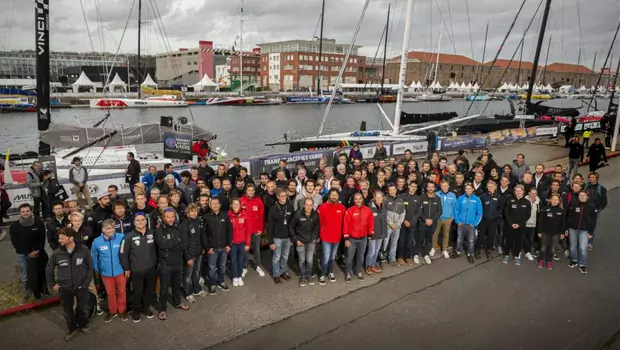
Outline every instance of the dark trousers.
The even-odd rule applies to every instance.
[[[583,142],[582,145],[587,148],[588,146],[589,148],[589,138],[583,138]]]
[[[403,226],[401,228],[397,249],[397,258],[407,259],[411,259],[413,255],[413,243],[414,235],[417,229],[412,225],[411,227],[407,227]]]
[[[605,142],[605,147],[607,148],[611,148],[612,134],[608,134],[606,133],[604,138]]]
[[[46,207],[45,209],[43,198],[39,197],[32,197],[33,203],[33,210],[35,217],[39,218],[41,215],[41,210],[43,210],[43,217],[46,217]]]
[[[82,288],[75,290],[70,290],[61,288],[59,291],[60,302],[63,310],[63,315],[70,333],[79,329],[87,328],[89,322],[88,315],[90,295],[89,294],[88,288]],[[77,300],[77,305],[74,311],[74,300]]]
[[[478,227],[478,237],[475,243],[475,251],[479,252],[483,247],[485,251],[492,251],[493,247],[497,233],[498,221],[497,219],[488,220],[483,219],[480,223]]]
[[[559,235],[552,235],[543,233],[541,240],[540,249],[540,253],[538,257],[539,261],[551,262],[553,258],[555,245],[559,242]]]
[[[435,222],[430,226],[425,225],[424,222],[421,222],[414,234],[415,238],[415,244],[413,250],[413,255],[419,255],[423,257],[429,254],[430,249],[432,244],[432,237],[434,233],[436,226]]]
[[[505,237],[504,240],[503,255],[508,257],[512,251],[512,253],[514,258],[520,258],[520,255],[522,248],[526,230],[525,226],[521,226],[517,229],[512,228],[512,226],[506,224],[504,228],[504,233]]]
[[[168,292],[170,287],[172,290],[172,302],[175,307],[181,304],[181,288],[183,280],[182,276],[183,274],[183,265],[174,266],[170,266],[166,264],[160,264],[160,290],[159,297],[160,311],[166,311],[167,306]]]
[[[133,292],[132,297],[132,309],[134,313],[145,312],[150,308],[154,298],[155,287],[157,275],[157,268],[153,268],[149,270],[140,272],[132,272],[130,278]]]
[[[536,242],[537,235],[536,232],[536,228],[534,227],[526,227],[526,233],[524,241],[523,250],[526,253],[533,253],[535,252],[537,247]]]

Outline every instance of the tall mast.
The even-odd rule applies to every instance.
[[[142,4],[142,0],[138,0],[138,31],[137,64],[137,85],[138,99],[141,99],[141,82],[142,82],[140,74],[141,72],[141,24]]]
[[[484,68],[484,63],[486,51],[487,41],[488,35],[489,23],[487,22],[486,26],[484,44],[483,46],[482,61],[481,60],[482,67],[479,68],[480,77],[479,81],[482,81],[482,77]],[[475,74],[474,79],[476,79],[477,74]]]
[[[618,105],[613,102],[614,97],[616,89],[616,85],[618,77],[620,70],[620,59],[619,59],[613,82],[612,91],[610,95],[610,100],[608,108],[607,115],[609,116],[611,112],[615,109],[615,114],[616,114],[615,118],[614,129],[611,148],[612,152],[616,150],[616,146],[620,124],[617,117]],[[614,107],[615,104],[615,108]]]
[[[383,65],[382,70],[381,87],[380,94],[383,96],[384,92],[385,70],[386,66],[388,39],[390,14],[391,4],[392,3],[388,4],[388,8],[387,19],[385,29],[384,53],[383,56]]]
[[[243,27],[244,19],[243,14],[244,0],[241,0],[240,26],[240,46],[239,50],[240,54],[239,53],[240,71],[240,91],[239,93],[241,97],[243,94]]]
[[[322,55],[322,51],[324,24],[325,4],[325,0],[322,1],[322,6],[320,18],[320,27],[319,48],[319,52],[317,72],[317,93],[318,95],[322,95],[321,84],[321,75]]]
[[[522,66],[523,54],[525,39],[526,33],[524,32],[523,40],[520,43],[521,47],[520,48],[520,53],[518,67],[517,80],[516,84],[519,85],[521,84],[521,72]]]
[[[393,135],[398,135],[399,133],[404,90],[408,57],[408,46],[410,39],[414,5],[414,0],[408,0],[407,5],[406,22],[404,32],[403,42],[401,55],[400,70],[398,92],[393,127]]]
[[[610,96],[610,101],[608,106],[607,113],[609,115],[611,111],[612,113],[612,108],[614,104],[613,102],[615,95],[616,87],[618,76],[620,69],[620,60],[619,58],[617,67],[613,80],[612,90]]]
[[[595,68],[597,56],[597,52],[594,53],[593,65],[592,63],[592,69],[590,69],[594,72],[595,72]],[[592,83],[588,82],[588,86],[589,85]]]
[[[434,73],[433,82],[438,82],[437,79],[438,70],[440,53],[440,47],[442,38],[444,21],[442,20],[439,38],[437,50],[437,55],[436,60]]]
[[[549,15],[551,4],[551,0],[547,0],[545,6],[543,14],[541,26],[538,40],[535,53],[532,70],[529,81],[529,84],[527,92],[527,96],[525,106],[525,114],[528,114],[528,108],[530,103],[534,85],[535,83],[536,75],[545,32]]]
[[[36,81],[37,103],[37,126],[39,131],[44,131],[48,129],[51,122],[50,103],[50,81],[49,48],[49,0],[35,0],[35,37],[36,59]],[[38,153],[41,155],[50,155],[50,145],[39,141]]]
[[[546,54],[545,62],[545,66],[544,66],[542,75],[541,84],[544,84],[545,82],[546,70],[547,68],[549,55],[552,37],[552,35],[550,35],[548,43],[548,46]]]

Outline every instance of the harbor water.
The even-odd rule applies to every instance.
[[[224,149],[229,157],[235,156],[244,157],[287,152],[287,146],[268,147],[264,144],[280,138],[286,133],[290,137],[311,136],[316,135],[327,105],[277,105],[275,106],[196,106],[184,108],[161,108],[113,110],[105,126],[110,127],[134,126],[141,123],[159,122],[160,116],[186,117],[190,121],[218,135],[212,146]],[[1,113],[0,118],[0,153],[5,153],[10,146],[12,153],[36,151],[38,143],[36,113]],[[325,124],[323,134],[358,130],[362,121],[367,121],[367,130],[386,129],[390,128],[386,120],[382,117],[376,104],[353,104],[351,105],[333,105]],[[470,107],[469,115],[477,114],[492,115],[496,113],[508,113],[510,109],[507,101],[475,102],[468,102],[460,99],[447,102],[420,102],[403,104],[403,110],[408,113],[431,113],[456,111],[462,117]],[[52,120],[56,122],[91,126],[105,116],[105,111],[86,108],[68,108],[64,109],[52,109]],[[544,101],[544,104],[555,107],[578,107],[583,104],[578,100],[556,100]],[[393,119],[395,103],[381,105],[389,118]],[[609,100],[598,100],[598,108],[605,111]],[[581,109],[581,115],[585,115],[587,107]]]

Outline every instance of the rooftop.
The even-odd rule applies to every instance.
[[[508,68],[513,69],[518,69],[520,68],[524,70],[531,70],[533,66],[533,63],[528,61],[522,61],[520,62],[515,60],[511,61],[506,59],[498,59],[493,66],[493,68],[497,68],[506,69]],[[492,62],[494,61],[490,61],[483,64],[485,66],[491,66]]]
[[[590,74],[594,73],[592,70],[582,65],[571,64],[565,63],[552,63],[546,67],[546,70],[549,71],[561,73],[577,73]]]

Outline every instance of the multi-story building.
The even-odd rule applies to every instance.
[[[230,69],[231,89],[235,90],[240,84],[239,79],[243,77],[244,90],[249,89],[256,88],[261,86],[261,48],[255,48],[250,52],[243,52],[243,55],[234,54],[230,56]],[[243,74],[241,74],[241,58],[242,56],[243,68]]]
[[[181,84],[188,85],[192,85],[199,81],[206,74],[211,78],[215,77],[214,70],[214,53],[212,41],[199,41],[198,47],[190,49],[186,48],[182,48],[177,51],[162,53],[156,55],[156,66],[158,82],[164,85]]]
[[[260,65],[260,82],[263,88],[274,91],[303,90],[316,90],[319,76],[321,87],[325,89],[329,86],[334,84],[350,45],[338,44],[332,39],[323,39],[322,46],[322,60],[319,68],[319,47],[320,41],[317,37],[312,40],[295,40],[258,44],[261,50]],[[358,55],[358,50],[361,46],[357,45],[353,47],[342,78],[342,83],[356,83],[362,81],[366,64],[366,57]]]
[[[418,81],[427,86],[436,81],[445,86],[451,81],[467,82],[474,81],[479,63],[465,56],[459,55],[440,53],[438,58],[436,53],[414,51],[410,51],[407,57],[406,84],[408,85],[414,81]],[[398,56],[387,60],[386,65],[386,73],[385,75],[386,83],[397,84],[400,76],[400,63],[401,57]],[[435,67],[437,64],[437,75],[435,78]]]

